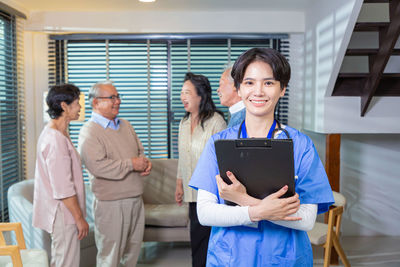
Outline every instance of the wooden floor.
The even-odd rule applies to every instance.
[[[386,267],[400,267],[400,237],[344,237],[341,242],[348,258],[353,267],[361,266]],[[188,243],[162,243],[151,242],[145,243],[137,267],[156,267],[161,266],[187,267],[191,267],[190,251],[190,247]],[[318,247],[314,247],[314,266],[319,267],[323,266],[323,249]],[[338,265],[339,267],[344,265]]]

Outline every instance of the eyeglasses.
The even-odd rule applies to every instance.
[[[120,94],[116,94],[118,95],[114,95],[106,97],[95,97],[98,99],[108,99],[112,101],[113,102],[114,102],[118,99],[119,101],[122,97],[122,95]]]

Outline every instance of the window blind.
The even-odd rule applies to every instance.
[[[7,193],[8,189],[12,184],[24,179],[25,175],[24,142],[24,114],[23,109],[24,103],[23,92],[24,88],[23,79],[23,67],[21,25],[21,21],[17,20],[16,17],[0,11],[0,115],[0,151],[1,155],[0,164],[0,189],[1,193],[0,200],[0,221],[8,221]]]
[[[167,133],[167,48],[165,44],[153,43],[149,41],[131,42],[110,42],[109,49],[109,59],[110,78],[115,84],[118,90],[123,96],[120,108],[120,117],[128,120],[134,127],[145,149],[147,156],[153,158],[164,158],[168,156]]]
[[[90,87],[99,80],[111,79],[123,97],[120,109],[120,117],[129,120],[134,127],[145,148],[146,156],[153,158],[178,158],[177,144],[179,123],[185,113],[180,98],[180,93],[185,73],[189,71],[209,77],[213,92],[212,97],[218,109],[224,112],[227,119],[228,109],[220,105],[216,91],[219,85],[219,79],[227,63],[232,62],[243,52],[253,47],[270,47],[280,50],[287,56],[281,48],[288,47],[287,40],[287,35],[283,35],[254,38],[247,38],[241,37],[229,38],[214,35],[206,37],[193,35],[187,36],[179,36],[175,35],[169,38],[152,37],[147,35],[140,38],[136,35],[128,36],[86,36],[73,35],[64,37],[53,36],[49,46],[50,53],[56,54],[51,58],[60,58],[58,61],[63,63],[55,70],[51,71],[50,75],[63,76],[65,80],[78,86],[86,95]],[[72,122],[70,129],[71,140],[76,144],[82,122]],[[276,112],[282,123],[286,123],[284,115],[286,107],[280,107]],[[86,102],[86,120],[90,118],[91,109],[90,105]],[[52,77],[50,81],[63,81],[62,77]],[[53,44],[58,43],[59,49]],[[281,100],[281,105],[286,103]]]
[[[183,43],[177,42],[171,44],[172,75],[171,76],[172,84],[171,89],[172,93],[171,102],[173,118],[171,125],[171,134],[170,132],[172,146],[171,157],[174,158],[178,158],[178,140],[179,124],[185,113],[183,106],[180,99],[180,92],[182,87],[185,74],[189,71],[197,74],[201,74],[207,77],[210,82],[212,90],[212,98],[218,109],[225,113],[225,119],[227,119],[227,115],[228,109],[220,104],[218,96],[216,92],[219,86],[219,79],[228,60],[228,49],[226,40],[190,40]]]

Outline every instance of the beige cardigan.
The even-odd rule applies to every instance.
[[[195,128],[192,134],[191,131],[191,115],[185,120],[182,119],[179,126],[179,135],[178,146],[179,154],[177,178],[182,179],[183,183],[184,196],[183,199],[186,202],[196,202],[197,198],[197,191],[187,186],[205,145],[209,138],[214,134],[225,129],[226,127],[226,123],[223,117],[219,113],[215,112],[213,116],[204,122],[204,130],[199,123]]]

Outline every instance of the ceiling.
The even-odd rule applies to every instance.
[[[13,1],[29,11],[100,11],[160,11],[185,10],[191,11],[202,10],[212,11],[235,10],[270,10],[303,11],[311,4],[318,0],[158,0],[154,3],[143,3],[136,0],[15,0]]]

